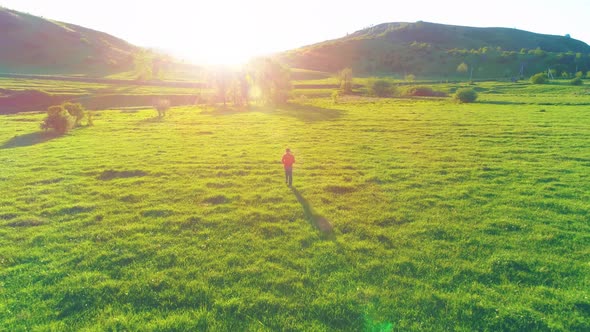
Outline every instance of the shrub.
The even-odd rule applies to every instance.
[[[331,95],[332,99],[332,101],[335,105],[336,104],[338,103],[341,92],[338,90],[334,90],[336,91],[333,91]]]
[[[583,82],[581,78],[579,77],[577,77],[573,79],[570,82],[571,86],[572,85],[578,86],[583,84]]]
[[[41,124],[41,129],[46,130],[53,130],[59,134],[64,134],[70,130],[74,126],[75,120],[68,112],[63,106],[52,106],[47,109],[48,115]]]
[[[530,78],[531,83],[534,84],[542,84],[546,83],[547,79],[547,77],[545,73],[537,73]]]
[[[382,79],[377,79],[375,80],[371,80],[369,83],[369,87],[368,85],[370,95],[376,96],[379,97],[388,97],[392,95],[393,93],[393,89],[392,84],[388,80]]]
[[[81,121],[85,116],[85,111],[83,106],[79,103],[75,103],[67,102],[62,105],[65,110],[75,119],[75,126],[79,126]]]
[[[94,118],[94,113],[90,112],[88,112],[87,117],[87,126],[93,126],[94,124],[93,120]]]
[[[158,113],[158,117],[162,117],[165,116],[170,107],[170,101],[166,99],[159,99],[155,102],[154,106]]]
[[[440,91],[436,91],[429,87],[421,86],[412,86],[405,89],[404,95],[409,96],[430,97],[443,97],[447,95],[445,93]]]
[[[468,88],[463,88],[457,90],[454,96],[456,100],[457,100],[462,103],[469,103],[474,102],[477,98],[477,93],[474,89]]]

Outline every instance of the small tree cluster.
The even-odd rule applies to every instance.
[[[232,85],[233,75],[230,71],[224,68],[222,68],[214,71],[209,74],[211,83],[214,88],[216,93],[214,102],[222,101],[224,106],[226,106],[229,91]]]
[[[82,121],[86,115],[86,112],[83,106],[79,103],[66,102],[65,104],[52,106],[47,109],[47,116],[40,125],[41,129],[46,130],[52,130],[61,135],[66,133],[71,129],[75,127],[80,126]]]
[[[474,89],[468,88],[462,88],[457,90],[454,96],[455,99],[462,103],[470,103],[475,102],[478,96],[476,91]]]
[[[282,65],[278,62],[270,58],[262,58],[256,60],[251,63],[251,67],[253,72],[254,84],[260,92],[260,96],[263,101],[268,104],[284,104],[287,102],[292,87],[290,75],[290,69]]]
[[[209,73],[209,81],[211,85],[215,90],[216,94],[212,103],[221,102],[226,106],[228,101],[232,101],[235,106],[240,106],[249,105],[251,97],[261,101],[267,104],[283,104],[287,102],[291,89],[290,69],[269,58],[259,58],[252,61],[243,71],[235,72],[226,68],[219,68]]]
[[[40,125],[41,129],[46,130],[52,130],[61,135],[65,134],[74,126],[75,122],[75,118],[71,116],[69,112],[62,106],[58,105],[59,106],[52,106],[47,109],[47,116]]]

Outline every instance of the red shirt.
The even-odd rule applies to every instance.
[[[282,158],[282,162],[285,168],[290,167],[295,163],[295,156],[289,153],[285,153]]]

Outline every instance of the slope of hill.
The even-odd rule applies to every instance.
[[[0,7],[0,67],[0,72],[10,72],[44,74],[78,74],[120,72],[129,69],[133,64],[133,55],[139,48],[120,39],[105,33],[66,23],[58,22]]]
[[[463,62],[476,69],[476,74],[487,76],[512,76],[520,73],[521,68],[525,67],[531,73],[553,67],[560,73],[564,71],[573,72],[580,70],[590,70],[590,46],[580,41],[568,37],[542,34],[507,28],[478,28],[421,22],[414,23],[387,23],[361,30],[342,38],[320,43],[283,53],[279,57],[284,61],[295,67],[315,70],[334,71],[347,67],[353,67],[357,72],[374,73],[410,73],[435,76],[456,75],[457,65]]]

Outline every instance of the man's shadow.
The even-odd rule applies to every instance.
[[[333,227],[327,219],[322,216],[317,214],[313,209],[309,203],[301,194],[295,187],[291,187],[291,189],[300,204],[303,208],[306,219],[318,230],[323,238],[333,240],[335,239],[335,235]]]

